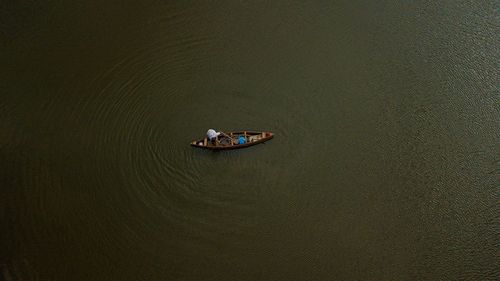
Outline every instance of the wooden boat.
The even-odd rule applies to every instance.
[[[274,134],[271,132],[243,131],[234,131],[232,132],[224,133],[218,136],[216,142],[211,142],[207,137],[193,141],[191,142],[191,146],[214,150],[226,150],[242,148],[262,143],[273,138]],[[240,143],[240,140],[244,140],[244,143]]]

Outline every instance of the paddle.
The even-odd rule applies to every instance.
[[[227,134],[223,132],[219,132],[222,133],[220,134],[230,139],[231,145],[233,144],[233,138]]]
[[[220,134],[226,137],[231,138],[229,135],[223,132],[219,132],[222,133]]]

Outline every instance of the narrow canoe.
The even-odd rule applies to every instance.
[[[244,131],[243,131],[234,131],[225,133],[227,136],[220,135],[214,143],[210,142],[207,137],[193,141],[191,142],[191,146],[207,149],[216,150],[226,150],[242,148],[262,143],[273,138],[274,134],[271,132]],[[245,140],[245,143],[241,144],[240,145],[239,141],[242,136]]]

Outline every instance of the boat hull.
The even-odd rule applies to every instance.
[[[206,137],[201,139],[195,140],[190,143],[190,145],[195,147],[212,150],[228,150],[244,148],[252,146],[258,144],[263,143],[273,138],[274,134],[271,132],[247,131],[234,131],[226,133],[227,136],[222,136],[218,137],[217,141],[213,143],[209,141]],[[244,137],[246,142],[242,144],[239,144],[238,141],[240,137]]]

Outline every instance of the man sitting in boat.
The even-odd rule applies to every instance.
[[[217,138],[221,133],[222,132],[217,132],[213,129],[209,129],[207,132],[207,134],[208,140],[212,142],[213,143],[215,143],[217,139]]]

